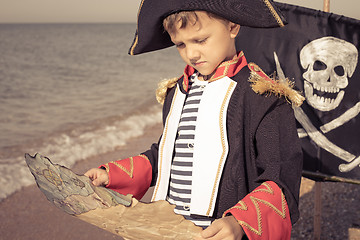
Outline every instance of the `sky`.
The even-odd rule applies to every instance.
[[[140,0],[0,0],[0,23],[33,23],[46,22],[50,23],[59,22],[136,22],[137,13]],[[332,12],[349,17],[360,19],[360,7],[359,0],[330,0],[330,12]],[[319,10],[323,10],[323,0],[277,0],[281,2],[298,5]]]

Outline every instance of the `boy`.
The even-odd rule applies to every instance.
[[[155,186],[152,200],[167,200],[176,206],[174,211],[206,229],[201,234],[201,239],[240,239],[244,236],[250,239],[290,239],[291,225],[298,219],[298,198],[302,165],[302,154],[297,135],[292,109],[286,100],[299,105],[303,98],[289,86],[271,80],[254,64],[248,64],[242,52],[237,52],[235,48],[235,39],[241,25],[256,27],[270,27],[283,26],[284,20],[274,4],[268,0],[230,0],[148,1],[144,0],[141,4],[138,19],[138,27],[134,42],[130,50],[130,54],[138,54],[163,48],[175,44],[180,55],[187,65],[183,76],[175,81],[168,81],[158,93],[158,99],[164,103],[163,113],[164,131],[158,144],[153,144],[151,149],[138,156],[105,164],[98,169],[91,169],[85,174],[93,180],[94,185],[104,185],[123,194],[131,193],[140,200],[150,185]],[[259,93],[274,92],[274,96],[264,96]]]

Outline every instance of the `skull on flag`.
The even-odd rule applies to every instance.
[[[358,53],[357,48],[352,44],[344,40],[332,37],[322,37],[324,38],[317,39],[304,46],[300,53],[300,60],[302,67],[307,71],[303,74],[304,82],[304,90],[307,102],[314,108],[323,111],[329,111],[338,107],[344,96],[344,90],[348,85],[349,78],[351,77],[354,72],[357,65]]]

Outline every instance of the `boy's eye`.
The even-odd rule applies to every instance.
[[[195,41],[200,44],[205,43],[207,39],[208,38],[205,38],[203,39]]]
[[[184,43],[177,43],[179,44],[175,44],[176,48],[181,48],[185,46]]]

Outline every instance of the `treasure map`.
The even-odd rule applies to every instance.
[[[166,201],[160,201],[149,203],[143,203],[137,200],[130,195],[123,195],[109,189],[102,187],[95,187],[88,177],[79,175],[67,168],[57,164],[53,164],[48,157],[37,154],[33,156],[25,153],[25,159],[28,166],[35,179],[38,186],[50,202],[67,213],[72,215],[80,219],[126,239],[146,240],[153,239],[172,239],[183,240],[192,239],[197,236],[203,229],[196,226],[190,221],[186,220],[183,216],[175,214],[173,210],[175,206],[170,204]]]

